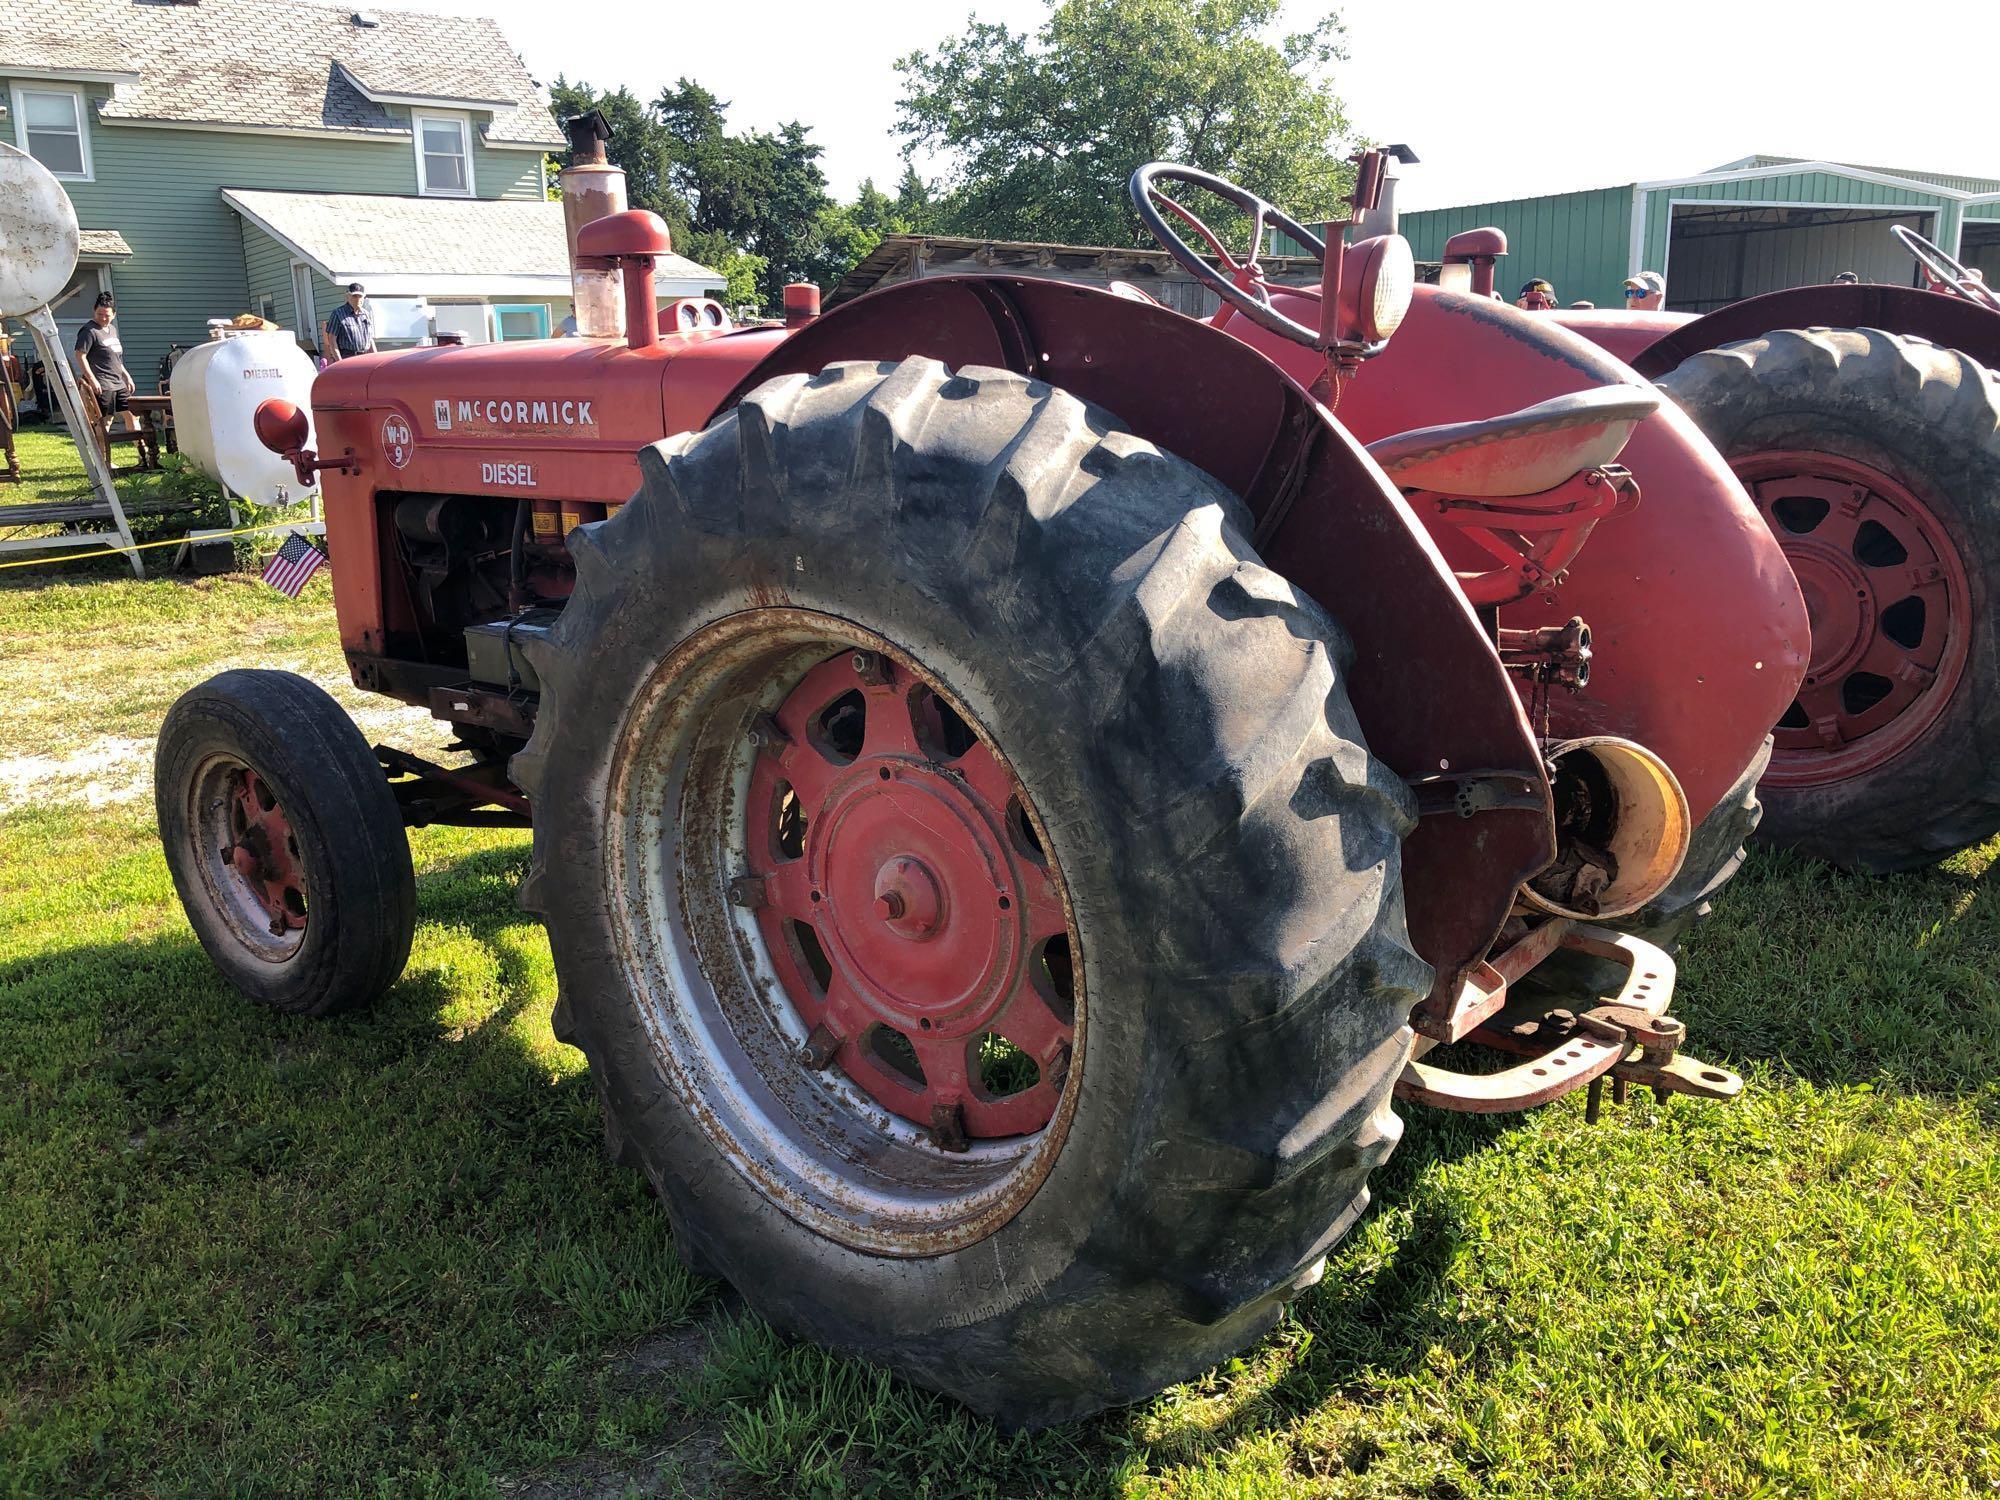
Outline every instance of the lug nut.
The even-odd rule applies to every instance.
[[[877,652],[858,650],[852,654],[853,669],[864,684],[875,686],[885,686],[890,683],[891,677],[888,665]]]
[[[747,742],[760,752],[775,754],[782,752],[789,744],[790,740],[773,716],[766,712],[756,714],[746,735]]]
[[[800,1059],[804,1066],[815,1071],[824,1069],[830,1065],[845,1040],[822,1021],[814,1027],[801,1049]]]
[[[732,878],[728,888],[728,900],[732,905],[746,909],[759,909],[766,905],[766,886],[763,878],[752,873]]]
[[[965,1128],[962,1102],[954,1100],[934,1105],[932,1110],[931,1137],[934,1145],[945,1152],[962,1153],[969,1149],[969,1140]]]
[[[905,914],[906,906],[903,898],[899,892],[890,891],[878,897],[876,904],[879,915],[885,920],[893,921],[899,919]]]
[[[1056,1055],[1049,1063],[1046,1073],[1049,1084],[1060,1093],[1064,1085],[1071,1065],[1072,1055],[1072,1046],[1066,1042],[1060,1045]]]

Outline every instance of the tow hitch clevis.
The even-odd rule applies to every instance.
[[[1667,1015],[1675,980],[1675,961],[1657,946],[1620,931],[1557,917],[1535,929],[1505,952],[1476,967],[1449,1008],[1420,1004],[1411,1022],[1418,1033],[1416,1048],[1395,1089],[1398,1098],[1459,1112],[1490,1113],[1530,1109],[1581,1087],[1589,1087],[1588,1120],[1598,1119],[1606,1077],[1612,1081],[1614,1103],[1623,1103],[1631,1083],[1653,1088],[1663,1102],[1672,1092],[1719,1100],[1735,1097],[1743,1088],[1739,1075],[1680,1053],[1685,1024]],[[1545,1000],[1515,994],[1511,985],[1559,946],[1621,964],[1626,974],[1617,994],[1580,1013]],[[1468,1073],[1422,1061],[1434,1047],[1464,1040],[1523,1056],[1525,1060],[1495,1073]]]

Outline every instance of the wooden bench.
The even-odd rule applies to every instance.
[[[95,394],[89,387],[78,383],[86,417],[99,450],[114,476],[157,469],[159,465],[157,436],[150,424],[134,415],[135,427],[114,430],[99,405]],[[137,450],[138,462],[121,467],[112,462],[112,444],[130,444]]]

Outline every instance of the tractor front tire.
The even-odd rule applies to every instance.
[[[1256,561],[1241,504],[1194,468],[1119,429],[1111,415],[1019,374],[915,359],[774,379],[713,424],[643,452],[641,493],[610,520],[572,533],[578,586],[550,640],[530,647],[544,690],[534,738],[512,766],[535,803],[534,858],[522,903],[546,918],[559,981],[557,1032],[587,1054],[615,1151],[650,1175],[689,1262],[728,1277],[756,1311],[784,1329],[889,1367],[1012,1427],[1068,1420],[1198,1374],[1268,1328],[1367,1204],[1366,1179],[1401,1135],[1389,1096],[1409,1050],[1408,1014],[1431,975],[1407,944],[1399,870],[1412,799],[1366,749],[1342,682],[1350,648],[1333,621]]]
[[[343,709],[321,687],[293,673],[232,669],[186,692],[168,712],[155,749],[155,798],[159,831],[172,878],[195,934],[226,980],[251,1000],[287,1014],[323,1016],[369,1003],[394,983],[407,961],[415,923],[414,874],[401,814],[369,744]]]
[[[1882,873],[1924,866],[2000,831],[2000,620],[1995,619],[1991,581],[2000,575],[2000,378],[1958,352],[1875,329],[1783,330],[1692,356],[1659,381],[1735,468],[1789,559],[1806,598],[1814,638],[1806,681],[1775,733],[1775,751],[1762,787],[1765,838],[1840,865]]]

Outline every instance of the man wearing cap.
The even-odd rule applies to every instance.
[[[1558,305],[1552,283],[1538,277],[1524,284],[1517,299],[1516,306],[1528,310],[1552,310]]]
[[[1659,311],[1664,307],[1665,285],[1664,278],[1656,272],[1643,272],[1626,280],[1622,286],[1627,311]]]
[[[372,315],[364,305],[365,293],[361,282],[349,284],[346,301],[331,313],[324,324],[323,355],[330,363],[368,353],[376,352]]]

